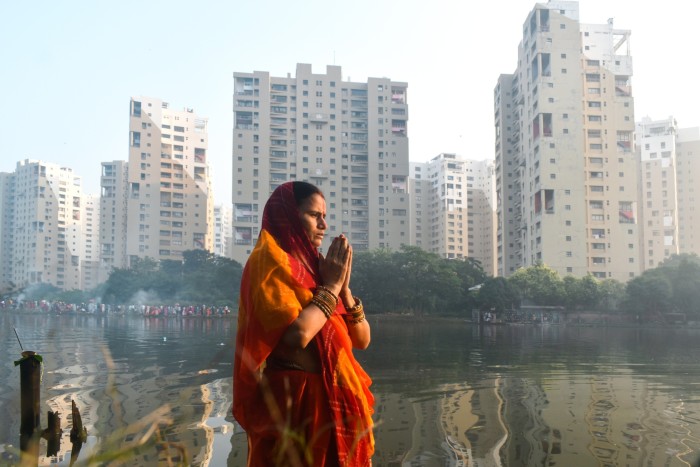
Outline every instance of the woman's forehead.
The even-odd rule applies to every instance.
[[[326,207],[325,199],[320,195],[315,193],[307,198],[304,202],[303,205],[305,209],[319,211],[325,211]]]

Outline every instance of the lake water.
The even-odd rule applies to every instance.
[[[658,329],[520,325],[480,326],[458,321],[372,318],[373,344],[357,356],[374,381],[377,452],[372,462],[376,466],[695,466],[700,456],[700,329]],[[41,426],[47,427],[46,411],[60,411],[64,435],[57,457],[46,458],[46,445],[40,446],[40,465],[70,465],[70,402],[75,399],[90,437],[74,460],[86,462],[91,454],[128,448],[156,426],[155,437],[171,442],[168,449],[146,446],[130,454],[130,465],[157,465],[160,459],[186,459],[190,465],[237,466],[245,464],[246,438],[230,415],[234,318],[168,318],[28,315],[0,312],[0,349],[6,357],[0,369],[0,465],[13,464],[19,442],[19,368],[12,364],[21,354],[13,328],[17,328],[24,350],[35,350],[44,357]]]

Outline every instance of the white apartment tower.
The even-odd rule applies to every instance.
[[[16,285],[12,281],[12,243],[14,239],[13,218],[14,220],[14,186],[15,178],[14,173],[0,172],[0,263],[4,266],[0,268],[0,294],[14,290]]]
[[[370,78],[365,82],[343,81],[340,66],[327,66],[326,74],[313,74],[310,64],[297,64],[296,76],[270,77],[269,72],[234,73],[233,188],[233,259],[244,263],[257,240],[264,204],[274,188],[285,181],[302,180],[315,184],[323,190],[326,200],[330,237],[343,233],[347,235],[356,251],[385,247],[395,249],[409,242],[408,148],[407,125],[408,118],[407,84],[384,78]]]
[[[578,3],[570,1],[550,1],[535,6],[523,24],[523,38],[518,49],[518,65],[513,75],[501,75],[494,92],[496,176],[498,199],[498,225],[497,246],[499,275],[509,276],[519,267],[526,267],[542,262],[563,275],[583,276],[589,274],[601,279],[609,278],[626,281],[640,273],[638,245],[637,198],[637,163],[632,146],[634,127],[634,112],[631,88],[632,60],[629,49],[629,31],[615,29],[611,20],[601,25],[582,25],[578,19]]]
[[[678,129],[675,148],[677,161],[676,181],[677,185],[678,218],[679,232],[679,249],[680,253],[700,254],[700,209],[698,205],[700,198],[700,127]]]
[[[223,257],[231,258],[232,238],[232,227],[231,223],[233,214],[232,206],[229,204],[224,205],[214,205],[214,248],[213,253]]]
[[[132,97],[130,104],[129,149],[126,184],[122,181],[124,166],[112,163],[103,164],[103,194],[110,191],[110,198],[101,205],[107,210],[102,214],[102,240],[107,240],[102,247],[104,261],[111,262],[112,267],[129,267],[132,258],[144,258],[181,260],[183,251],[193,249],[213,250],[213,197],[207,161],[208,152],[207,120],[196,115],[192,109],[174,110],[165,101],[146,97]],[[124,198],[126,204],[125,217],[123,209]]]
[[[97,195],[84,195],[82,203],[83,211],[83,252],[81,269],[82,277],[82,290],[89,290],[94,288],[101,283],[107,280],[108,276],[100,276],[100,224],[99,220],[100,208],[100,197]]]
[[[3,247],[3,266],[7,270],[3,275],[3,288],[22,288],[41,283],[47,283],[64,290],[83,289],[81,268],[85,253],[83,235],[84,202],[80,177],[74,175],[71,169],[54,164],[37,161],[24,160],[17,163],[15,172],[2,176],[3,184],[3,238],[1,243]]]
[[[640,161],[639,184],[640,261],[643,269],[651,269],[657,266],[671,255],[679,253],[678,232],[678,212],[676,171],[677,167],[676,146],[677,125],[675,120],[671,117],[664,120],[656,121],[646,118],[637,123],[635,136],[637,153]]]
[[[449,259],[472,258],[479,261],[487,274],[493,275],[495,271],[494,251],[495,221],[495,199],[493,162],[466,160],[454,154],[443,153],[424,163],[411,163],[411,181],[413,228],[412,242],[423,249]]]
[[[128,181],[128,162],[115,160],[117,161],[101,162],[101,177],[100,184],[101,188],[100,205],[100,227],[99,234],[101,273],[107,277],[113,268],[124,268],[128,265],[127,246],[127,203]]]

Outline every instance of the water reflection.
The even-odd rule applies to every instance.
[[[461,322],[440,322],[380,319],[373,322],[373,345],[358,357],[374,380],[377,451],[374,466],[539,466],[694,465],[700,451],[699,391],[700,362],[699,329],[574,328],[562,326],[474,326]],[[40,459],[40,465],[69,465],[71,458],[68,436],[71,399],[76,401],[90,436],[79,454],[81,460],[107,446],[135,442],[153,426],[146,423],[155,410],[163,407],[162,420],[171,419],[173,424],[160,424],[160,436],[172,444],[170,449],[146,448],[134,455],[132,465],[152,465],[185,458],[194,466],[245,465],[246,436],[230,417],[233,320],[213,318],[145,318],[25,315],[2,315],[1,348],[10,357],[0,364],[0,416],[7,422],[0,425],[0,464],[12,456],[10,445],[17,446],[19,429],[19,375],[11,362],[19,352],[12,328],[16,326],[25,345],[45,356],[42,390],[42,427],[46,427],[46,410],[61,412],[64,435],[58,456]]]

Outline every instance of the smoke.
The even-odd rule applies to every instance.
[[[131,297],[128,303],[132,304],[145,305],[160,304],[161,300],[156,292],[152,290],[145,291],[143,290],[139,290]]]

